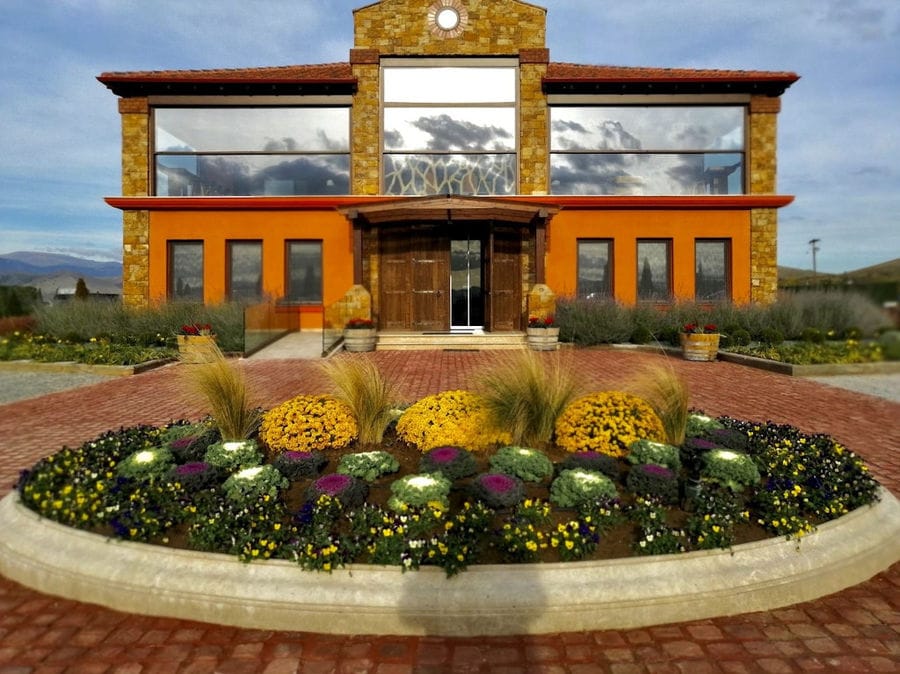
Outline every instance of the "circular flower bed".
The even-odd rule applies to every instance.
[[[422,445],[409,439],[410,428],[423,428],[426,408],[434,410],[440,437],[458,440],[472,432],[461,409],[477,416],[477,401],[455,392],[409,408],[405,434],[403,417],[378,452],[360,452],[337,428],[349,428],[342,422],[328,426],[339,444],[318,450],[282,450],[284,444],[299,445],[301,420],[286,422],[301,406],[311,410],[310,420],[335,419],[345,413],[325,397],[282,405],[255,442],[224,443],[204,425],[181,422],[165,428],[139,427],[108,433],[78,448],[64,448],[24,473],[17,487],[25,506],[60,523],[113,537],[238,555],[243,560],[274,558],[292,560],[305,569],[331,570],[352,562],[441,567],[450,575],[478,563],[595,559],[707,549],[773,536],[803,536],[820,524],[876,500],[877,485],[858,456],[825,435],[805,435],[793,427],[736,420],[691,418],[691,434],[681,447],[647,445],[659,441],[659,420],[641,400],[618,393],[585,397],[567,409],[556,446],[540,450],[501,446],[501,439],[488,446],[481,437],[474,455],[466,445],[444,445],[422,454]],[[203,454],[219,466],[165,449],[185,437],[204,438]],[[600,445],[579,438],[592,449],[573,452],[570,443],[578,409]],[[454,429],[448,420],[455,419],[464,430]]]

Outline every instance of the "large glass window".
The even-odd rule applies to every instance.
[[[722,301],[730,299],[730,242],[726,240],[695,240],[695,298],[699,301]]]
[[[322,274],[322,241],[287,241],[286,246],[286,298],[288,302],[321,304],[323,295]]]
[[[203,243],[199,241],[169,241],[168,246],[168,295],[171,299],[178,300],[204,302],[203,280]]]
[[[262,241],[227,241],[227,271],[226,286],[229,299],[233,301],[252,301],[259,300],[262,295]]]
[[[555,194],[643,195],[741,194],[744,190],[744,108],[739,106],[700,107],[696,106],[667,107],[609,106],[553,106],[551,110],[551,190]]]
[[[222,107],[217,108],[158,108],[154,109],[155,129],[155,189],[158,196],[349,194],[349,107],[285,108],[256,108]]]
[[[383,72],[384,193],[389,194],[418,195],[433,194],[514,194],[516,190],[516,106],[517,72],[515,67],[437,67],[384,67]]]
[[[672,296],[672,279],[671,240],[638,240],[637,245],[637,298],[641,301],[668,302]]]
[[[606,239],[586,239],[577,241],[577,297],[587,299],[606,299],[613,297],[612,255],[613,241]]]

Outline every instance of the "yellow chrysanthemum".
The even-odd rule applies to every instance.
[[[642,439],[661,442],[666,438],[662,422],[649,404],[638,396],[614,391],[591,394],[577,399],[565,409],[556,424],[556,440],[558,445],[570,452],[583,451],[597,451],[616,457],[624,456],[633,442]]]

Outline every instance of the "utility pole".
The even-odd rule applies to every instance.
[[[812,256],[813,274],[814,284],[817,280],[817,275],[816,254],[820,249],[818,245],[821,240],[817,238],[814,238],[809,241],[811,248]]]

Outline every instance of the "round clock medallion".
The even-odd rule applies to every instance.
[[[459,0],[437,0],[429,7],[427,18],[429,27],[432,35],[442,38],[455,38],[462,34],[468,22],[468,14],[466,9]]]

